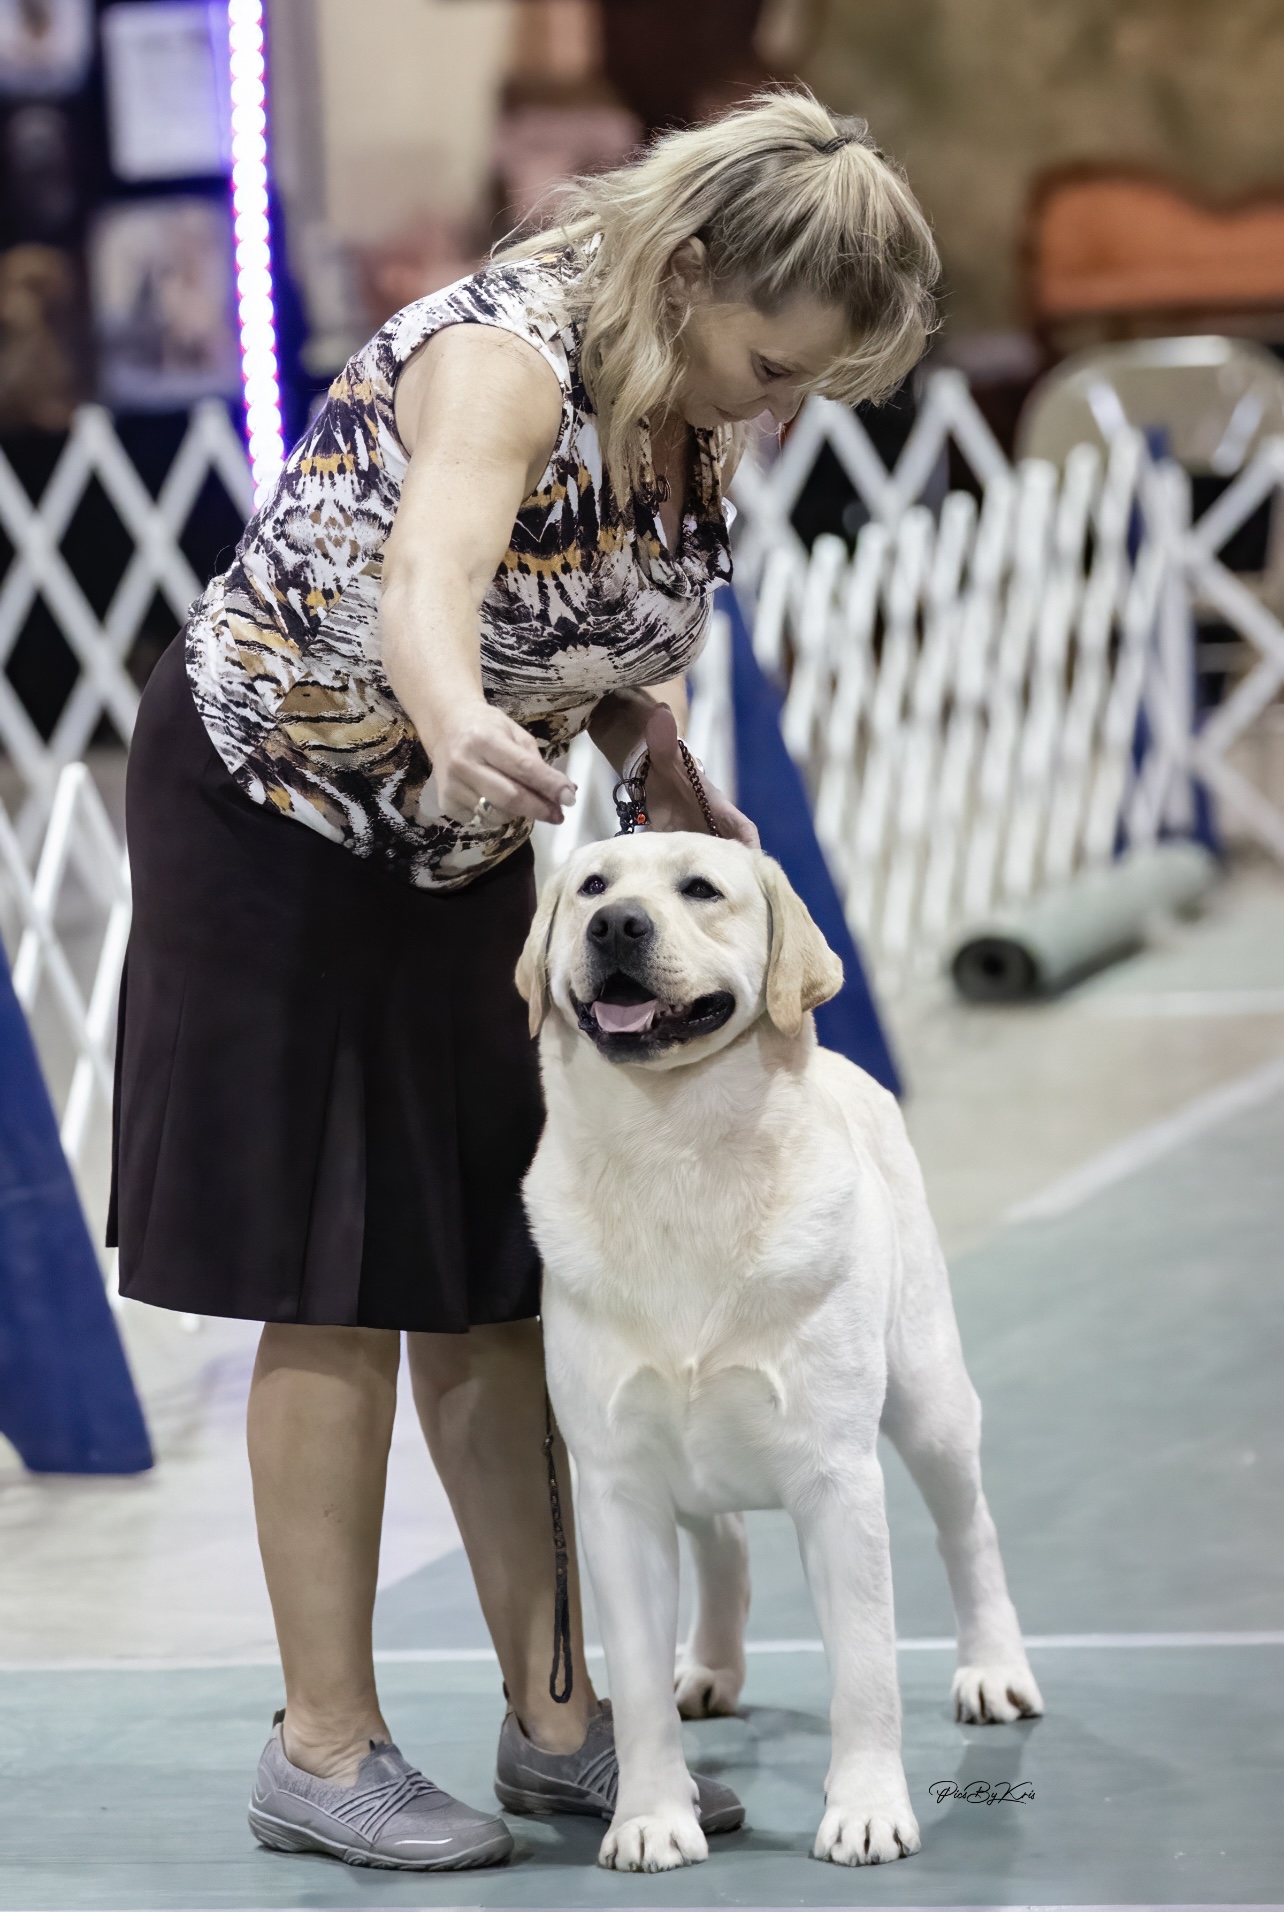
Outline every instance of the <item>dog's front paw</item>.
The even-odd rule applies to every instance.
[[[599,1866],[622,1871],[657,1872],[701,1862],[708,1857],[707,1842],[694,1812],[688,1807],[640,1815],[613,1823],[602,1842],[598,1857]]]
[[[1007,1723],[1017,1719],[1043,1716],[1044,1706],[1039,1689],[1027,1662],[1023,1660],[961,1665],[954,1674],[951,1691],[954,1719],[960,1723]]]
[[[813,1844],[815,1858],[845,1865],[882,1864],[920,1851],[921,1839],[917,1821],[906,1794],[900,1797],[874,1801],[866,1797],[849,1803],[831,1799]]]
[[[680,1659],[675,1672],[675,1693],[678,1711],[681,1717],[694,1720],[709,1717],[732,1715],[736,1712],[744,1677],[743,1668],[726,1667],[714,1668],[690,1660]]]

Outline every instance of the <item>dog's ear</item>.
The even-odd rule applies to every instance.
[[[832,951],[777,862],[764,856],[760,861],[760,879],[768,902],[770,921],[770,948],[766,984],[766,1007],[771,1021],[785,1036],[795,1036],[800,1032],[804,1014],[836,995],[843,985],[842,961]]]
[[[552,1004],[548,980],[548,954],[555,916],[563,887],[563,870],[557,870],[549,875],[541,888],[534,918],[515,972],[516,987],[529,1008],[529,1029],[532,1037],[537,1036]]]

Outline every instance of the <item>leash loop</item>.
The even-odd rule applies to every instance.
[[[555,1566],[554,1645],[549,1687],[550,1697],[558,1704],[567,1704],[573,1691],[573,1671],[569,1587],[569,1556],[565,1533],[554,1451],[554,1432],[551,1401],[546,1388],[545,1397],[545,1437],[542,1444],[547,1463],[549,1496]]]
[[[613,789],[613,799],[620,825],[617,835],[629,834],[648,825],[645,789],[650,767],[650,752],[645,750],[631,777],[618,780]],[[678,738],[678,750],[709,833],[716,838],[720,835],[696,760],[683,738]]]

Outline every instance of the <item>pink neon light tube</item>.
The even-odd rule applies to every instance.
[[[262,0],[228,0],[232,152],[231,187],[234,226],[242,375],[250,462],[258,499],[262,500],[280,474],[285,456],[281,409],[269,217],[265,47]]]

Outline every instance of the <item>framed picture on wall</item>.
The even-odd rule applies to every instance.
[[[0,95],[55,96],[76,92],[85,82],[92,62],[94,21],[92,0],[0,0]]]
[[[225,173],[230,165],[230,87],[228,10],[226,4],[206,4],[204,0],[124,0],[105,9],[102,20],[105,92],[111,165],[118,178],[130,182],[184,178]]]
[[[99,357],[99,388],[104,402],[120,408],[153,409],[179,408],[205,396],[233,396],[240,392],[240,365],[234,303],[234,253],[230,212],[220,201],[195,197],[165,197],[124,202],[104,209],[95,224],[90,247],[90,286]]]

